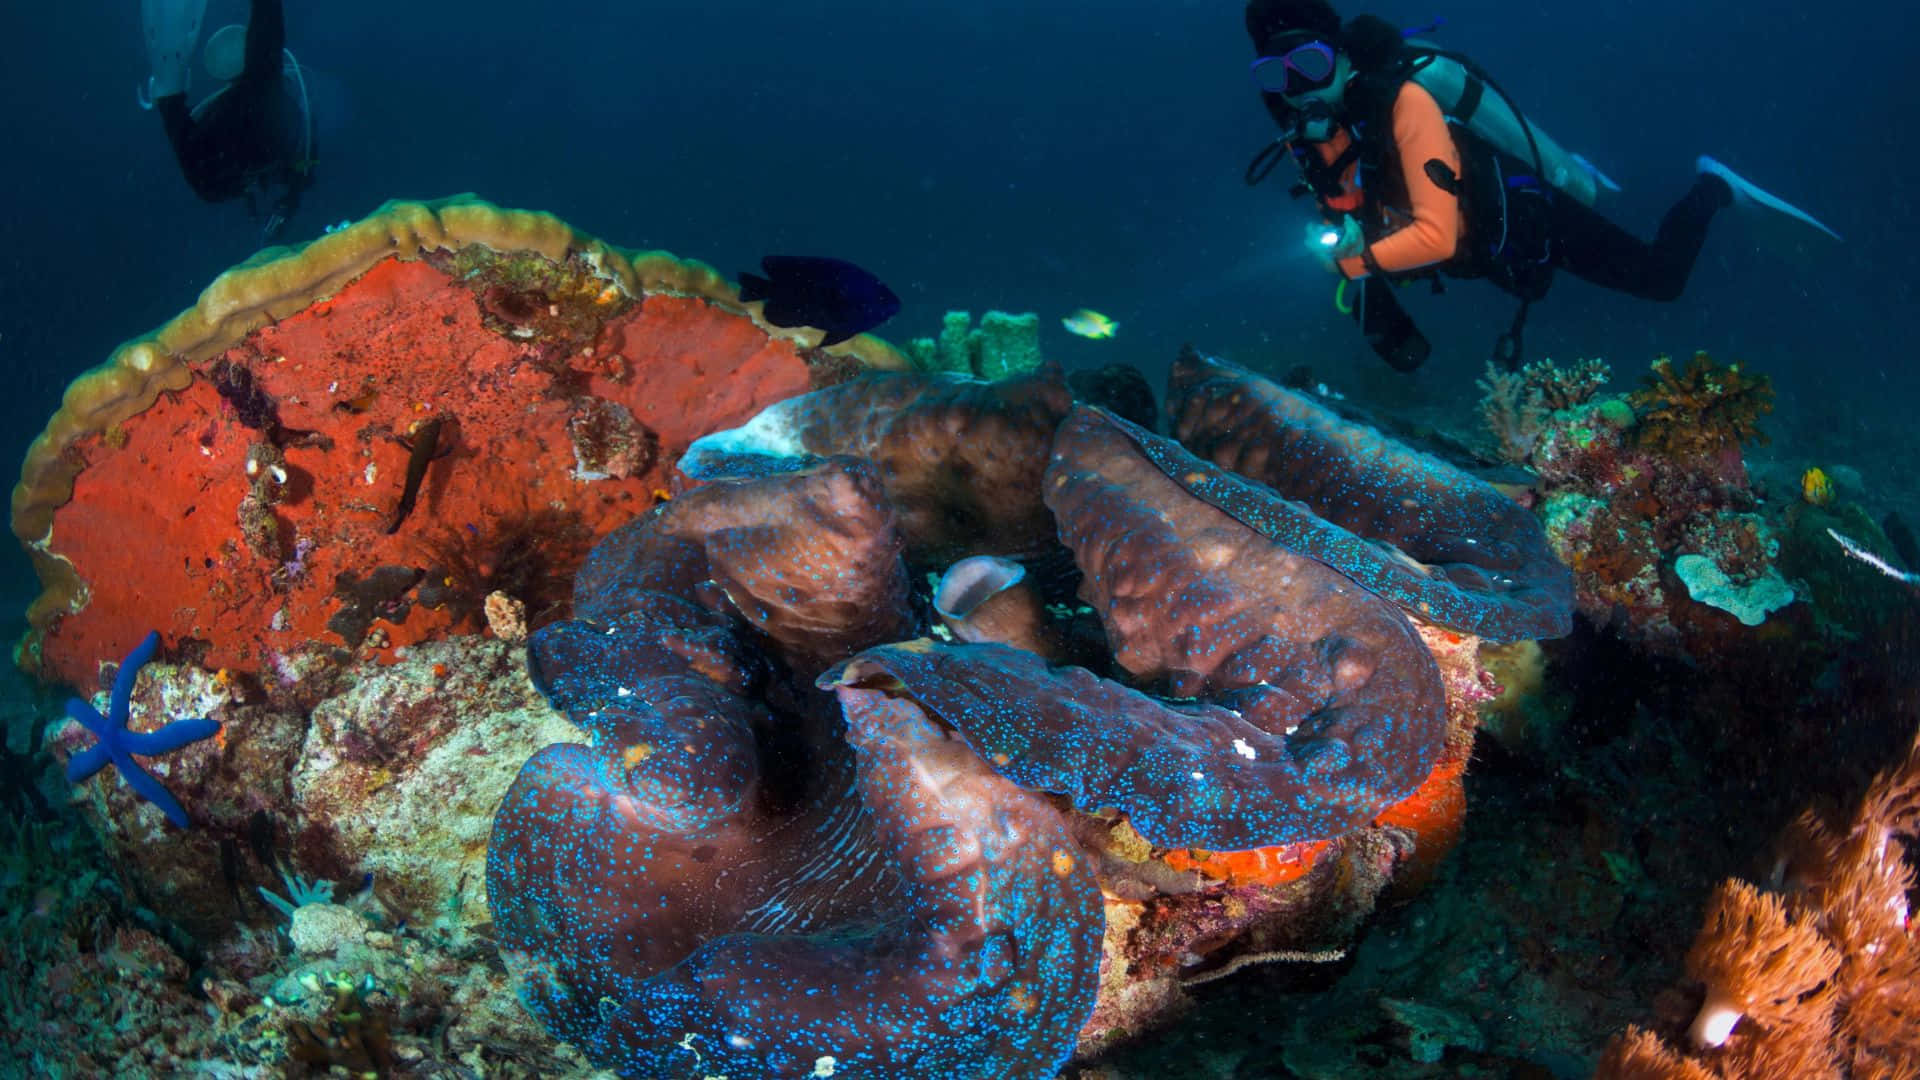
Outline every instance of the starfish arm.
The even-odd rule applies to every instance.
[[[138,795],[159,807],[173,824],[183,829],[189,827],[189,820],[182,806],[159,781],[144,769],[129,759],[121,759],[120,772],[127,783]]]
[[[109,726],[105,718],[85,699],[75,697],[68,700],[66,704],[66,715],[103,742],[107,737],[106,733]]]
[[[77,783],[90,777],[102,769],[112,759],[108,747],[102,744],[97,744],[72,756],[69,760],[66,771],[66,778],[69,783]]]
[[[132,753],[150,757],[167,753],[180,747],[209,737],[219,730],[221,724],[209,718],[192,718],[175,721],[153,732],[125,731],[119,740],[122,747]]]
[[[157,631],[150,631],[148,635],[132,650],[121,664],[115,679],[108,718],[116,724],[122,726],[126,723],[130,699],[139,671],[150,661],[158,646],[160,638]]]

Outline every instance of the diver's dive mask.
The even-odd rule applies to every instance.
[[[1250,66],[1251,77],[1284,127],[1291,123],[1296,139],[1317,143],[1332,138],[1339,126],[1339,110],[1352,69],[1349,59],[1329,44],[1311,35],[1292,35],[1271,44]]]
[[[1338,67],[1336,51],[1325,42],[1315,39],[1307,39],[1291,46],[1281,53],[1257,57],[1250,65],[1250,74],[1257,87],[1263,92],[1292,97],[1326,87],[1334,78]]]

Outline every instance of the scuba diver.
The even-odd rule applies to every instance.
[[[1257,185],[1284,158],[1292,157],[1303,175],[1293,194],[1314,196],[1325,221],[1308,227],[1307,248],[1342,277],[1335,303],[1359,323],[1372,349],[1398,371],[1416,370],[1432,349],[1395,297],[1395,285],[1426,277],[1441,292],[1441,275],[1486,279],[1519,301],[1514,321],[1495,345],[1494,359],[1508,371],[1520,367],[1526,314],[1561,269],[1600,286],[1651,300],[1676,300],[1683,290],[1716,212],[1730,205],[1752,205],[1782,212],[1838,239],[1831,229],[1703,155],[1694,184],[1665,214],[1652,241],[1641,241],[1592,208],[1600,187],[1618,190],[1602,173],[1533,126],[1491,77],[1465,57],[1420,43],[1381,18],[1364,14],[1344,23],[1326,0],[1249,0],[1244,17],[1256,54],[1251,73],[1266,107],[1285,134],[1250,163],[1246,182]]]
[[[206,0],[142,0],[143,25],[153,74],[142,97],[142,107],[158,110],[183,175],[197,196],[210,203],[244,197],[253,220],[263,220],[262,243],[275,241],[313,181],[314,141],[304,77],[296,60],[286,48],[281,0],[251,0],[247,26],[227,26],[209,37],[203,61],[208,71],[226,84],[189,110],[186,99],[189,63],[197,40]]]

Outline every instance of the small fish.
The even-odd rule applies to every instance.
[[[1815,506],[1826,506],[1832,501],[1834,493],[1833,483],[1824,470],[1816,466],[1804,471],[1801,480],[1803,499],[1809,504]]]
[[[1062,324],[1069,332],[1085,338],[1094,339],[1111,339],[1117,331],[1119,325],[1103,314],[1083,308],[1062,319]]]
[[[415,427],[408,444],[410,452],[399,503],[386,530],[388,536],[397,533],[415,505],[428,466],[441,454],[441,434],[446,422],[444,418],[434,416]]]
[[[832,345],[879,326],[900,310],[900,299],[870,272],[844,260],[814,256],[766,256],[760,261],[765,277],[743,272],[739,276],[742,302],[764,301],[763,316],[771,324],[785,328],[814,327],[825,332],[821,347]]]

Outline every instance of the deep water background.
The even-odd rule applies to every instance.
[[[931,333],[946,308],[1040,311],[1048,351],[1073,366],[1119,359],[1157,370],[1182,340],[1276,371],[1305,361],[1325,380],[1468,409],[1490,341],[1512,313],[1508,301],[1476,285],[1415,305],[1439,352],[1424,372],[1394,385],[1330,304],[1331,280],[1296,251],[1304,211],[1276,183],[1249,191],[1241,169],[1274,131],[1250,90],[1237,2],[900,4],[879,2],[530,5],[342,2],[288,5],[289,44],[310,70],[322,132],[319,180],[288,235],[303,238],[391,199],[472,191],[504,205],[547,209],[617,244],[668,249],[735,273],[768,252],[829,253],[862,262],[893,284],[907,306],[882,333],[896,340]],[[1684,300],[1663,306],[1616,297],[1564,277],[1530,324],[1531,355],[1607,357],[1626,380],[1656,353],[1705,347],[1773,375],[1783,394],[1772,429],[1789,444],[1863,469],[1870,484],[1907,483],[1911,403],[1920,395],[1909,339],[1920,225],[1914,206],[1920,149],[1906,68],[1920,18],[1909,5],[1853,6],[1842,20],[1802,5],[1627,1],[1598,5],[1453,2],[1373,5],[1402,24],[1448,17],[1438,41],[1477,56],[1545,127],[1625,185],[1609,212],[1643,235],[1690,181],[1694,155],[1709,151],[1827,219],[1848,242],[1731,217],[1717,225]],[[73,376],[183,309],[216,274],[256,250],[257,230],[237,205],[203,206],[181,181],[156,116],[134,104],[147,70],[135,0],[109,4],[4,5],[0,192],[0,459],[17,462]],[[1085,305],[1121,322],[1116,341],[1087,343],[1058,330],[1058,316]],[[15,612],[35,591],[23,556],[9,543],[0,554],[0,605]],[[245,18],[239,0],[214,0],[204,29]]]

